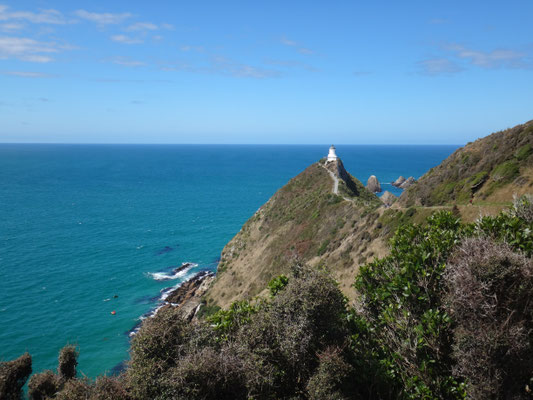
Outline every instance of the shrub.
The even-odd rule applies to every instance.
[[[271,296],[273,297],[279,292],[285,288],[289,281],[288,277],[282,274],[277,277],[273,278],[269,283],[268,286]]]
[[[380,363],[386,366],[387,374],[398,381],[398,387],[402,387],[403,394],[397,394],[408,398],[428,397],[441,398],[457,398],[461,396],[460,384],[453,379],[449,357],[451,342],[450,319],[441,306],[440,291],[447,257],[467,232],[458,219],[445,212],[441,212],[429,217],[426,226],[407,225],[400,228],[391,243],[390,256],[377,260],[361,268],[355,284],[362,297],[362,312],[372,330],[374,341],[383,357]]]
[[[533,195],[524,195],[519,197],[515,196],[514,195],[513,202],[512,215],[526,222],[526,223],[533,224]]]
[[[533,264],[532,260],[513,252],[509,246],[495,243],[485,239],[468,239],[453,255],[445,275],[447,288],[446,303],[448,313],[455,319],[453,357],[458,361],[454,368],[454,373],[468,382],[468,394],[471,399],[485,399],[500,398],[513,399],[528,398],[525,389],[529,379],[533,377],[533,345],[530,335],[533,328]]]
[[[91,400],[128,400],[132,398],[127,391],[124,382],[118,379],[113,377],[102,376],[97,378],[92,390]]]
[[[361,295],[361,314],[352,316],[356,326],[354,332],[354,352],[363,356],[360,364],[368,370],[367,381],[376,383],[380,388],[386,383],[397,390],[396,394],[380,393],[379,398],[461,398],[465,396],[465,385],[461,381],[463,375],[455,375],[455,362],[453,358],[454,322],[443,302],[443,295],[446,287],[444,279],[448,258],[466,238],[481,238],[506,245],[512,251],[522,252],[528,258],[533,254],[533,224],[517,214],[516,207],[514,211],[503,213],[495,217],[484,217],[472,224],[463,224],[450,213],[440,212],[430,217],[426,226],[407,225],[400,228],[391,242],[390,255],[362,267],[355,285]],[[373,350],[360,350],[365,346]]]
[[[8,362],[0,362],[0,399],[15,400],[21,398],[21,390],[32,371],[32,361],[31,356],[27,353],[26,353],[16,359]]]
[[[230,334],[234,333],[242,326],[248,324],[251,320],[251,316],[257,312],[259,308],[259,305],[252,305],[249,301],[244,300],[240,301],[237,301],[231,304],[227,310],[220,310],[207,319],[212,325],[217,334],[217,340],[227,340]]]
[[[131,358],[127,372],[127,379],[134,396],[141,399],[157,397],[161,391],[160,382],[164,374],[171,368],[175,366],[177,361],[184,354],[183,347],[187,340],[189,330],[188,325],[176,308],[170,307],[161,309],[155,317],[144,321],[142,328],[132,339],[130,352]]]
[[[341,346],[347,337],[345,300],[336,283],[326,272],[312,269],[306,266],[298,266],[293,269],[294,275],[285,288],[274,297],[270,303],[253,316],[250,324],[242,327],[236,336],[235,343],[243,343],[248,350],[251,362],[256,365],[256,374],[248,378],[248,386],[252,396],[260,393],[264,396],[269,395],[276,398],[283,398],[305,393],[307,382],[312,375],[319,362],[317,355],[328,346]]]
[[[353,374],[353,367],[345,361],[339,348],[331,347],[326,349],[318,356],[319,360],[319,365],[314,374],[310,379],[307,385],[308,399],[315,400],[334,399],[338,400],[347,399],[346,394],[350,392],[348,388],[351,375]]]
[[[518,164],[514,161],[507,161],[495,167],[492,173],[492,177],[496,182],[500,182],[505,183],[510,181],[516,177],[519,173],[519,168]]]
[[[62,379],[66,380],[76,377],[76,372],[77,360],[79,353],[76,349],[76,347],[71,345],[67,345],[60,350],[58,360],[58,374]]]
[[[86,379],[69,379],[64,385],[60,392],[59,392],[55,398],[58,400],[82,400],[91,399],[92,388],[90,382]]]
[[[34,400],[45,400],[51,397],[55,397],[61,388],[61,379],[55,374],[52,371],[48,370],[34,375],[30,378],[28,385],[28,391],[29,399]]]
[[[532,148],[531,144],[528,143],[521,147],[517,150],[515,155],[518,160],[521,161],[526,159],[532,152]]]
[[[220,352],[208,347],[188,355],[179,361],[178,365],[173,369],[165,384],[166,389],[162,397],[167,398],[188,400],[205,399],[221,400],[246,399],[247,390],[243,362],[237,353],[229,346],[225,346]]]

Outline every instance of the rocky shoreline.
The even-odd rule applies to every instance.
[[[166,291],[162,299],[164,304],[157,310],[168,307],[176,307],[180,309],[185,319],[190,321],[193,319],[200,308],[202,296],[207,290],[215,277],[215,273],[208,271],[203,271],[198,273],[191,278],[172,290]]]

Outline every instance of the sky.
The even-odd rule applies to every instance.
[[[231,1],[118,0],[110,1],[52,1],[0,0],[0,142],[106,143],[349,144],[461,144],[533,119],[533,1],[323,1]]]

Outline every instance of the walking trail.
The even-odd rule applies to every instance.
[[[333,180],[334,181],[333,190],[333,194],[338,195],[338,190],[339,180],[335,175],[335,174],[326,168],[324,167],[329,174]]]

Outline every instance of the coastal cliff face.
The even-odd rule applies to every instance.
[[[404,207],[413,206],[439,206],[456,204],[461,205],[468,204],[471,199],[474,204],[494,204],[498,205],[511,202],[514,194],[521,195],[533,191],[533,120],[524,124],[484,137],[459,149],[439,165],[429,170],[420,180],[405,191],[400,198],[399,204]]]
[[[216,279],[206,295],[208,303],[224,307],[237,300],[253,297],[263,291],[271,279],[281,274],[287,274],[294,259],[299,259],[313,266],[325,266],[331,270],[346,295],[353,297],[354,292],[351,286],[359,265],[374,257],[383,255],[386,249],[385,239],[378,234],[379,199],[346,171],[341,160],[327,163],[323,160],[310,166],[281,189],[246,222],[240,231],[223,249]]]

